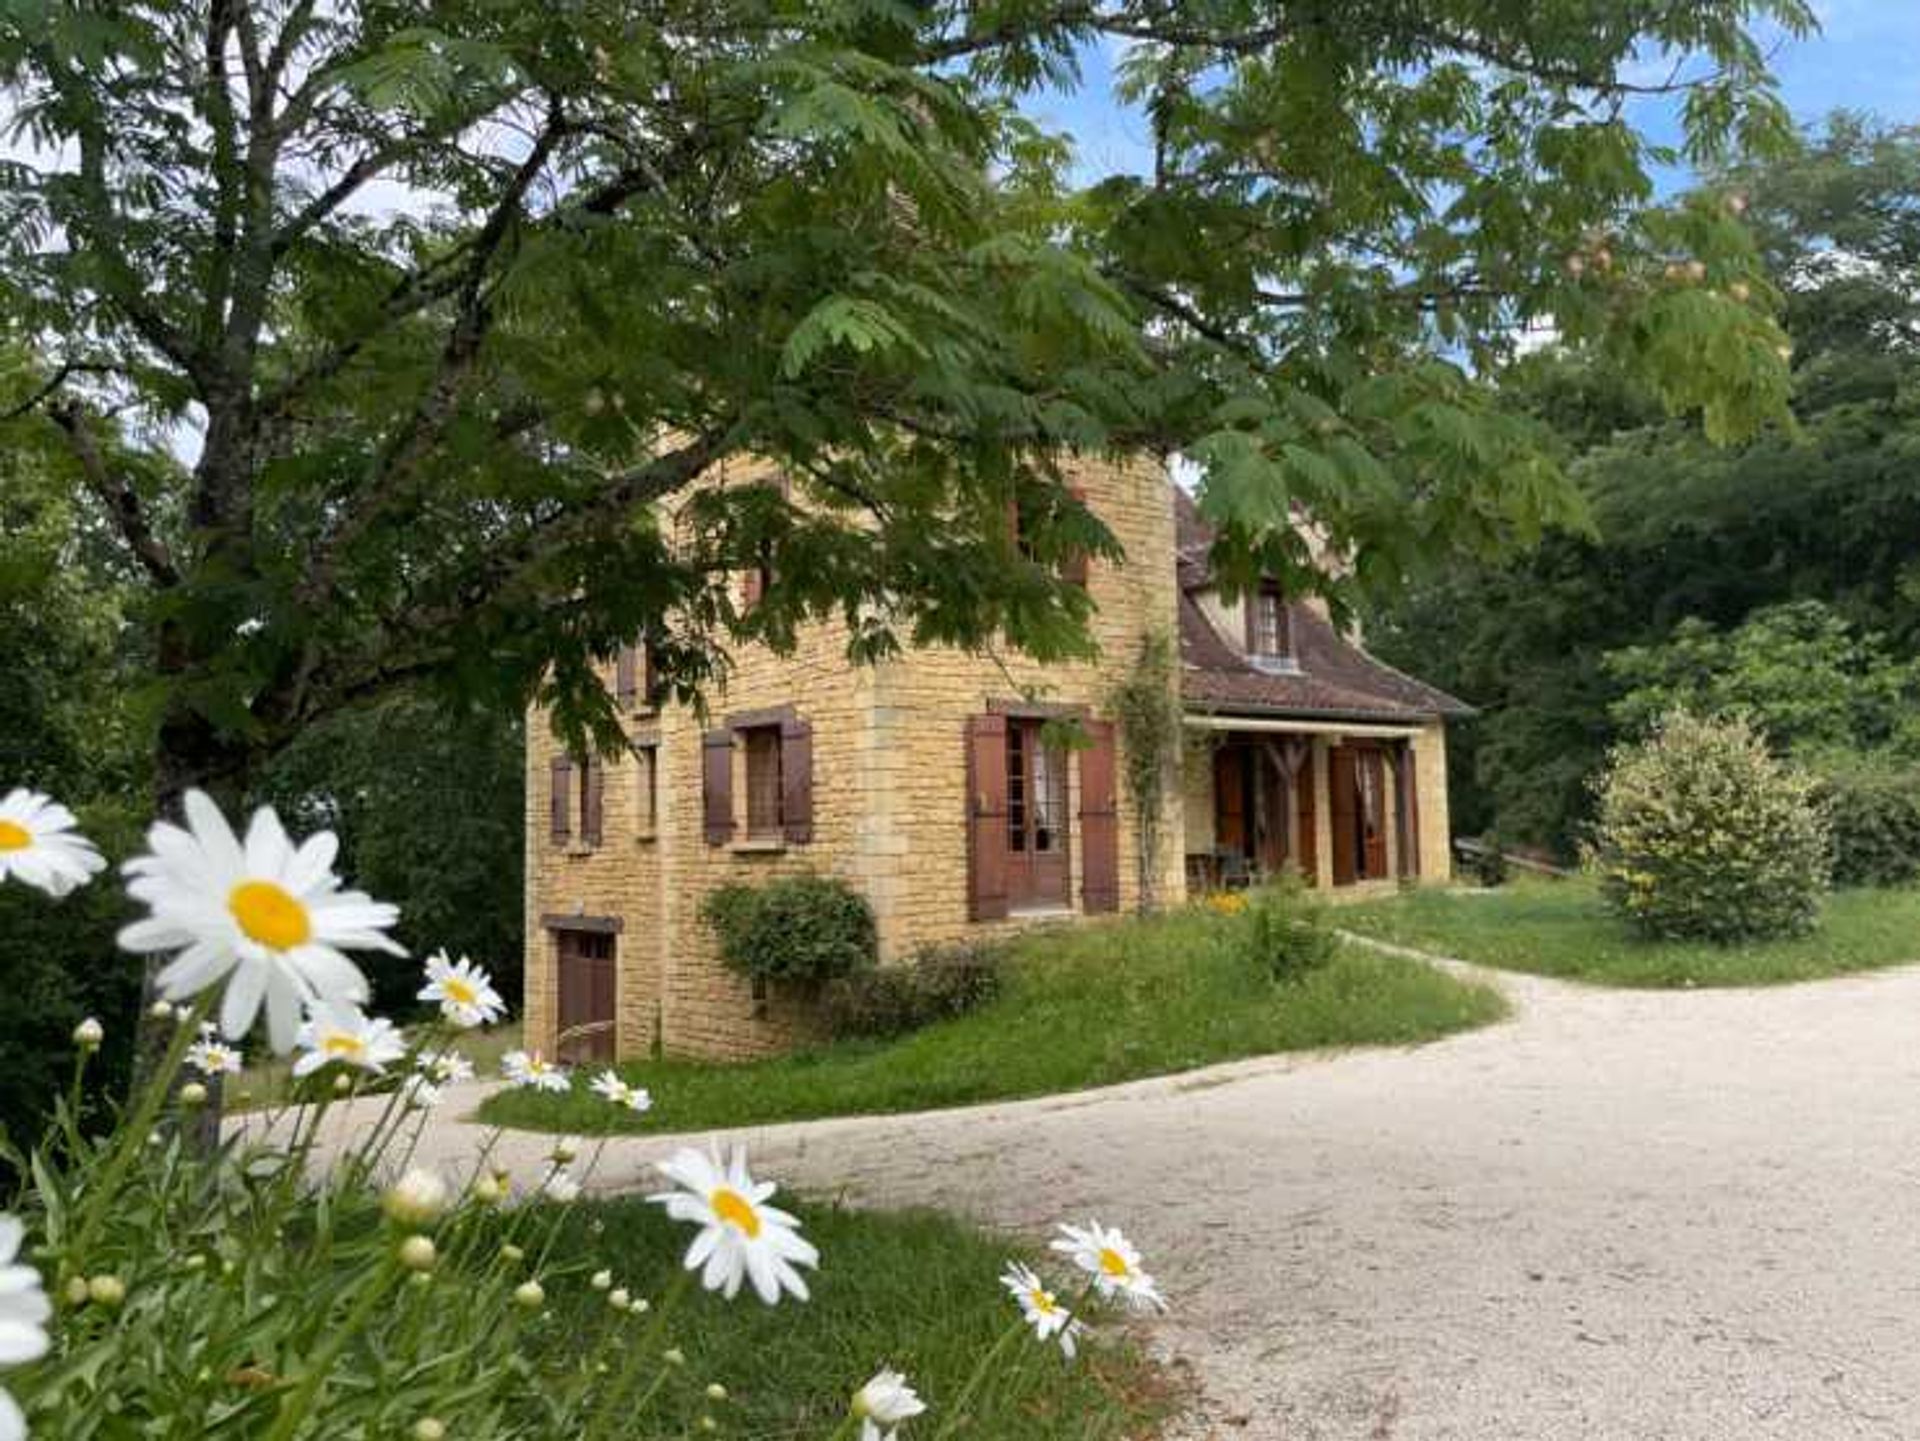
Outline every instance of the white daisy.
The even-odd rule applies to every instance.
[[[488,972],[463,956],[457,961],[450,960],[443,948],[426,962],[427,983],[418,994],[419,999],[438,1003],[443,1017],[462,1029],[493,1024],[505,1014],[505,1003],[492,983]]]
[[[15,1261],[25,1232],[22,1223],[14,1216],[0,1214],[0,1366],[16,1365],[39,1359],[50,1347],[45,1325],[51,1314],[51,1306],[44,1291],[42,1277],[34,1267]],[[0,1387],[0,1441],[18,1441],[26,1436],[24,1414],[4,1389]]]
[[[764,1203],[777,1191],[773,1183],[756,1183],[748,1171],[744,1149],[736,1147],[723,1165],[719,1155],[685,1147],[657,1168],[682,1189],[653,1195],[647,1199],[665,1206],[670,1217],[701,1226],[684,1259],[687,1270],[700,1269],[703,1287],[722,1291],[729,1300],[736,1296],[744,1279],[750,1279],[757,1294],[771,1306],[787,1291],[803,1301],[810,1295],[797,1266],[818,1267],[818,1250],[799,1235],[797,1218]]]
[[[1062,1238],[1051,1243],[1051,1249],[1066,1256],[1092,1277],[1097,1292],[1104,1298],[1120,1298],[1134,1310],[1165,1309],[1165,1304],[1152,1277],[1141,1269],[1139,1253],[1118,1229],[1103,1227],[1095,1221],[1084,1228],[1063,1224],[1058,1226]]]
[[[561,1204],[568,1204],[578,1199],[582,1188],[580,1183],[567,1168],[561,1165],[553,1165],[541,1183],[540,1191],[545,1198]]]
[[[427,1073],[417,1072],[403,1079],[400,1089],[403,1102],[409,1110],[429,1110],[439,1106],[444,1098],[442,1090]]]
[[[1043,1342],[1056,1337],[1064,1354],[1070,1359],[1076,1354],[1078,1336],[1084,1328],[1068,1309],[1062,1306],[1036,1273],[1023,1264],[1010,1263],[1000,1280],[1019,1305],[1026,1320],[1032,1326],[1037,1340]]]
[[[159,821],[148,832],[149,853],[126,863],[129,894],[151,907],[151,916],[122,928],[121,946],[135,952],[179,951],[157,978],[168,999],[183,1000],[229,976],[218,1019],[228,1039],[243,1039],[265,1003],[272,1048],[283,1053],[294,1044],[303,1007],[316,1001],[366,1003],[367,981],[343,950],[376,949],[403,956],[405,950],[383,933],[397,921],[398,910],[356,891],[344,891],[331,868],[339,845],[332,832],[317,832],[295,848],[270,807],[255,812],[242,845],[213,801],[201,792],[189,790],[184,799],[187,829]]]
[[[185,1054],[185,1061],[205,1076],[240,1073],[243,1063],[241,1048],[227,1045],[220,1040],[216,1028],[210,1024],[203,1024],[199,1039],[189,1046]]]
[[[473,1080],[475,1073],[473,1063],[465,1056],[457,1051],[446,1050],[421,1058],[418,1064],[421,1072],[441,1085]]]
[[[558,1093],[567,1093],[571,1088],[571,1081],[567,1070],[543,1059],[537,1052],[514,1050],[505,1054],[501,1061],[502,1075],[511,1085]]]
[[[624,1107],[636,1113],[644,1113],[652,1108],[652,1100],[648,1090],[630,1085],[611,1070],[605,1070],[593,1079],[590,1089],[613,1104]]]
[[[306,1052],[291,1066],[294,1077],[304,1077],[335,1061],[382,1075],[388,1063],[401,1059],[407,1050],[404,1039],[391,1021],[381,1017],[368,1017],[355,1005],[322,1002],[311,1007],[306,1022],[300,1027],[296,1045]]]
[[[0,799],[0,882],[13,877],[57,899],[64,896],[106,867],[106,863],[93,844],[75,829],[77,823],[73,813],[44,794],[17,787]]]
[[[893,1441],[897,1434],[892,1428],[925,1412],[927,1408],[901,1372],[884,1367],[854,1394],[851,1413],[862,1421],[860,1441]]]

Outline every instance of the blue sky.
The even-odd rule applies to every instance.
[[[1773,61],[1783,97],[1797,120],[1816,120],[1837,107],[1871,111],[1888,120],[1920,123],[1920,0],[1814,0],[1823,28],[1804,40],[1785,39]],[[1089,176],[1125,171],[1143,173],[1150,164],[1150,133],[1143,118],[1112,101],[1111,51],[1095,46],[1083,56],[1084,85],[1076,94],[1035,97],[1026,108],[1051,128],[1072,133],[1079,148],[1082,173]],[[1656,141],[1671,142],[1678,138],[1676,102],[1650,99],[1639,104],[1635,119]],[[1672,183],[1685,183],[1685,175],[1669,177]]]

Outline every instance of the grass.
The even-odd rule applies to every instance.
[[[1340,910],[1341,925],[1376,938],[1495,967],[1626,987],[1659,988],[1744,986],[1788,983],[1920,960],[1920,889],[1838,891],[1829,900],[1820,930],[1805,938],[1733,946],[1642,939],[1604,909],[1594,885],[1584,878],[1561,881],[1521,880],[1493,892],[1429,889]]]
[[[845,1416],[848,1396],[884,1362],[905,1372],[931,1409],[914,1433],[927,1436],[946,1422],[966,1380],[1018,1313],[995,1279],[1017,1247],[931,1212],[868,1212],[802,1203],[792,1206],[822,1256],[809,1301],[766,1308],[746,1290],[733,1302],[691,1291],[657,1344],[680,1347],[688,1362],[640,1428],[649,1436],[692,1435],[701,1413],[713,1413],[722,1436],[755,1438],[826,1437]],[[1152,1436],[1179,1399],[1168,1374],[1151,1365],[1125,1331],[1106,1323],[1075,1365],[1065,1365],[1057,1349],[1023,1342],[1009,1351],[977,1393],[961,1436],[1002,1440],[1113,1441]],[[571,1221],[577,1235],[557,1252],[593,1259],[582,1266],[608,1265],[623,1284],[671,1275],[691,1236],[690,1228],[668,1221],[660,1208],[634,1199],[583,1205]],[[604,1308],[604,1300],[577,1277],[549,1284],[551,1343],[565,1349],[578,1331],[584,1308]],[[715,1380],[728,1388],[728,1400],[715,1404],[702,1393]]]
[[[615,1129],[686,1130],[855,1114],[894,1113],[1064,1092],[1268,1053],[1344,1045],[1417,1042],[1497,1019],[1505,1005],[1490,988],[1464,984],[1423,965],[1343,947],[1331,964],[1300,981],[1277,985],[1241,951],[1247,921],[1195,909],[1148,921],[1128,920],[1050,930],[1026,936],[1016,945],[999,997],[980,1010],[889,1041],[842,1041],[795,1055],[732,1066],[665,1060],[622,1065],[622,1074],[653,1091],[656,1110],[642,1119],[607,1105],[578,1086],[568,1097],[519,1091],[496,1094],[482,1108],[483,1120],[511,1126],[585,1133]]]
[[[257,1059],[230,1080],[226,1091],[227,1109],[232,1113],[283,1105],[290,1099],[290,1058]],[[510,1021],[492,1027],[464,1032],[452,1046],[474,1063],[477,1072],[482,1076],[498,1073],[500,1057],[521,1045],[521,1027],[519,1021]]]

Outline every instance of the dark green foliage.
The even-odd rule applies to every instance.
[[[1482,849],[1473,861],[1473,872],[1478,882],[1484,887],[1493,888],[1505,884],[1509,878],[1510,868],[1505,844],[1498,832],[1489,832],[1481,839]]]
[[[836,1036],[885,1038],[900,1035],[926,1025],[973,1011],[998,995],[1007,948],[1002,942],[964,942],[927,948],[901,963],[860,970],[831,982],[823,994],[823,1010],[830,1032]]]
[[[467,955],[490,971],[511,1005],[518,1006],[523,938],[524,772],[521,722],[512,714],[454,710],[419,696],[402,696],[370,709],[342,713],[308,732],[267,767],[254,799],[275,804],[293,834],[333,828],[342,840],[338,869],[354,886],[402,907],[396,936],[413,953],[407,959],[366,952],[358,960],[375,985],[375,1007],[391,1015],[415,1007],[421,958],[442,946],[453,956]]]
[[[1828,813],[1834,844],[1834,881],[1841,886],[1906,885],[1920,878],[1920,763],[1898,755],[1837,752],[1815,757],[1811,762],[1819,782],[1818,793]]]
[[[877,931],[872,909],[864,897],[841,879],[806,874],[778,878],[760,885],[735,884],[716,890],[702,903],[702,916],[715,931],[724,963],[743,975],[771,981],[818,982],[844,977],[873,965],[877,957]]]
[[[1540,354],[1502,380],[1508,399],[1556,430],[1585,504],[1587,525],[1550,535],[1523,560],[1461,561],[1370,618],[1370,646],[1482,707],[1479,718],[1449,731],[1455,824],[1470,833],[1498,824],[1511,838],[1569,855],[1591,812],[1586,780],[1649,709],[1616,710],[1639,682],[1604,662],[1609,654],[1633,649],[1642,668],[1677,675],[1708,631],[1678,631],[1689,620],[1724,637],[1767,608],[1817,600],[1849,628],[1849,646],[1879,646],[1896,661],[1920,649],[1920,487],[1912,483],[1920,430],[1920,355],[1910,343],[1920,308],[1920,133],[1836,116],[1789,161],[1732,171],[1713,191],[1744,196],[1793,338],[1795,433],[1773,430],[1730,450],[1710,446],[1693,427],[1661,421],[1656,401],[1616,367],[1578,355]],[[1797,693],[1789,667],[1776,668],[1776,697],[1820,708],[1822,682],[1810,675]],[[1677,633],[1683,645],[1662,664],[1658,655]]]
[[[1339,943],[1326,914],[1325,904],[1310,896],[1299,883],[1285,882],[1259,889],[1251,895],[1244,913],[1244,948],[1251,962],[1280,983],[1297,982],[1329,965],[1338,953]]]

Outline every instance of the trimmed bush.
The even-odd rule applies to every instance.
[[[703,903],[702,916],[718,935],[721,957],[731,969],[753,978],[789,982],[830,981],[873,965],[877,957],[876,923],[868,901],[842,880],[807,874],[779,878],[760,886],[734,885],[716,891]]]
[[[1834,883],[1846,886],[1883,886],[1907,884],[1920,877],[1920,764],[1883,753],[1843,753],[1816,760],[1820,796],[1825,804],[1834,836]]]
[[[859,971],[830,983],[823,999],[826,1018],[834,1035],[880,1038],[898,1036],[935,1022],[964,1014],[985,1005],[999,993],[1005,946],[997,943],[959,943],[927,948],[906,962]]]
[[[1659,723],[1646,741],[1616,749],[1595,783],[1597,816],[1588,855],[1607,905],[1632,926],[1648,936],[1710,940],[1723,943],[1805,934],[1816,925],[1831,875],[1832,839],[1813,777],[1772,756],[1760,734],[1744,719],[1710,720],[1677,711]]]
[[[1245,948],[1252,961],[1281,983],[1301,980],[1331,963],[1340,943],[1328,924],[1323,904],[1307,895],[1299,881],[1285,881],[1253,892],[1245,909]]]

